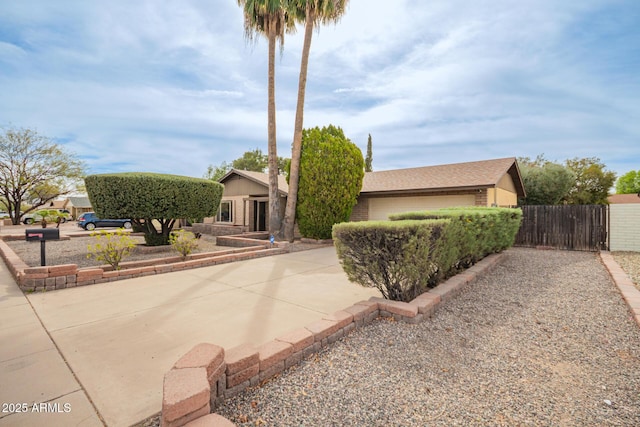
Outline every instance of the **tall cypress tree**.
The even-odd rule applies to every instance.
[[[372,154],[372,139],[370,134],[368,135],[367,152],[365,160],[365,172],[372,172],[372,159],[373,161]]]

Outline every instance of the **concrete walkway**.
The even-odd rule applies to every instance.
[[[161,410],[163,376],[178,358],[200,342],[209,342],[228,348],[244,343],[259,345],[356,302],[379,294],[377,290],[363,288],[348,281],[337,260],[334,248],[325,248],[160,275],[23,296],[3,266],[0,305],[0,330],[2,341],[0,376],[2,402],[39,402],[54,399],[72,403],[72,412],[58,415],[65,425],[102,425],[78,382],[82,385],[107,426],[129,426]],[[0,414],[0,425],[53,425],[48,421],[42,424],[29,422],[25,416]],[[61,357],[66,360],[78,381],[71,373]],[[54,340],[62,356],[58,353],[49,336]],[[78,417],[81,413],[86,415],[85,422]]]
[[[2,260],[0,258],[0,405],[0,426],[102,426],[103,424],[90,401],[43,326],[27,299],[19,289]]]

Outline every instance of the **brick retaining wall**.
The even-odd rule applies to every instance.
[[[213,252],[191,254],[184,259],[179,256],[174,256],[150,260],[124,262],[120,264],[121,270],[115,270],[109,265],[86,268],[80,268],[75,264],[69,264],[52,266],[30,267],[16,255],[14,251],[2,240],[0,240],[0,253],[15,280],[23,291],[46,291],[108,282],[169,272],[214,265],[284,253],[288,252],[288,244],[278,244],[271,248],[269,242],[240,238],[242,243],[239,248]]]

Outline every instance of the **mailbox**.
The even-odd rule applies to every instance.
[[[50,229],[44,228],[40,228],[36,229],[25,229],[25,237],[26,241],[40,241],[41,266],[45,266],[46,264],[45,245],[47,240],[60,240],[59,229],[55,228]]]
[[[26,235],[26,241],[37,241],[60,240],[59,229],[55,228],[47,229],[49,228],[39,228],[37,229],[26,229],[25,233]]]

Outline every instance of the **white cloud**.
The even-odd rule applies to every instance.
[[[631,162],[640,163],[640,120],[638,67],[640,62],[634,48],[640,41],[640,32],[633,19],[639,12],[634,0],[563,2],[552,0],[492,1],[444,0],[425,3],[373,0],[353,0],[340,23],[323,27],[313,36],[305,110],[305,126],[339,125],[362,148],[370,132],[374,139],[374,167],[380,169],[496,157],[544,154],[557,160],[578,156],[597,156],[621,173]],[[149,170],[201,176],[207,164],[233,160],[245,151],[258,147],[266,151],[267,42],[260,38],[253,46],[244,40],[242,12],[235,3],[198,0],[163,3],[147,0],[132,3],[116,0],[106,6],[90,2],[32,0],[0,3],[0,66],[1,116],[6,123],[37,128],[46,135],[63,140],[98,170]],[[277,58],[276,75],[279,155],[286,155],[291,144],[303,31],[287,36],[282,57]]]

